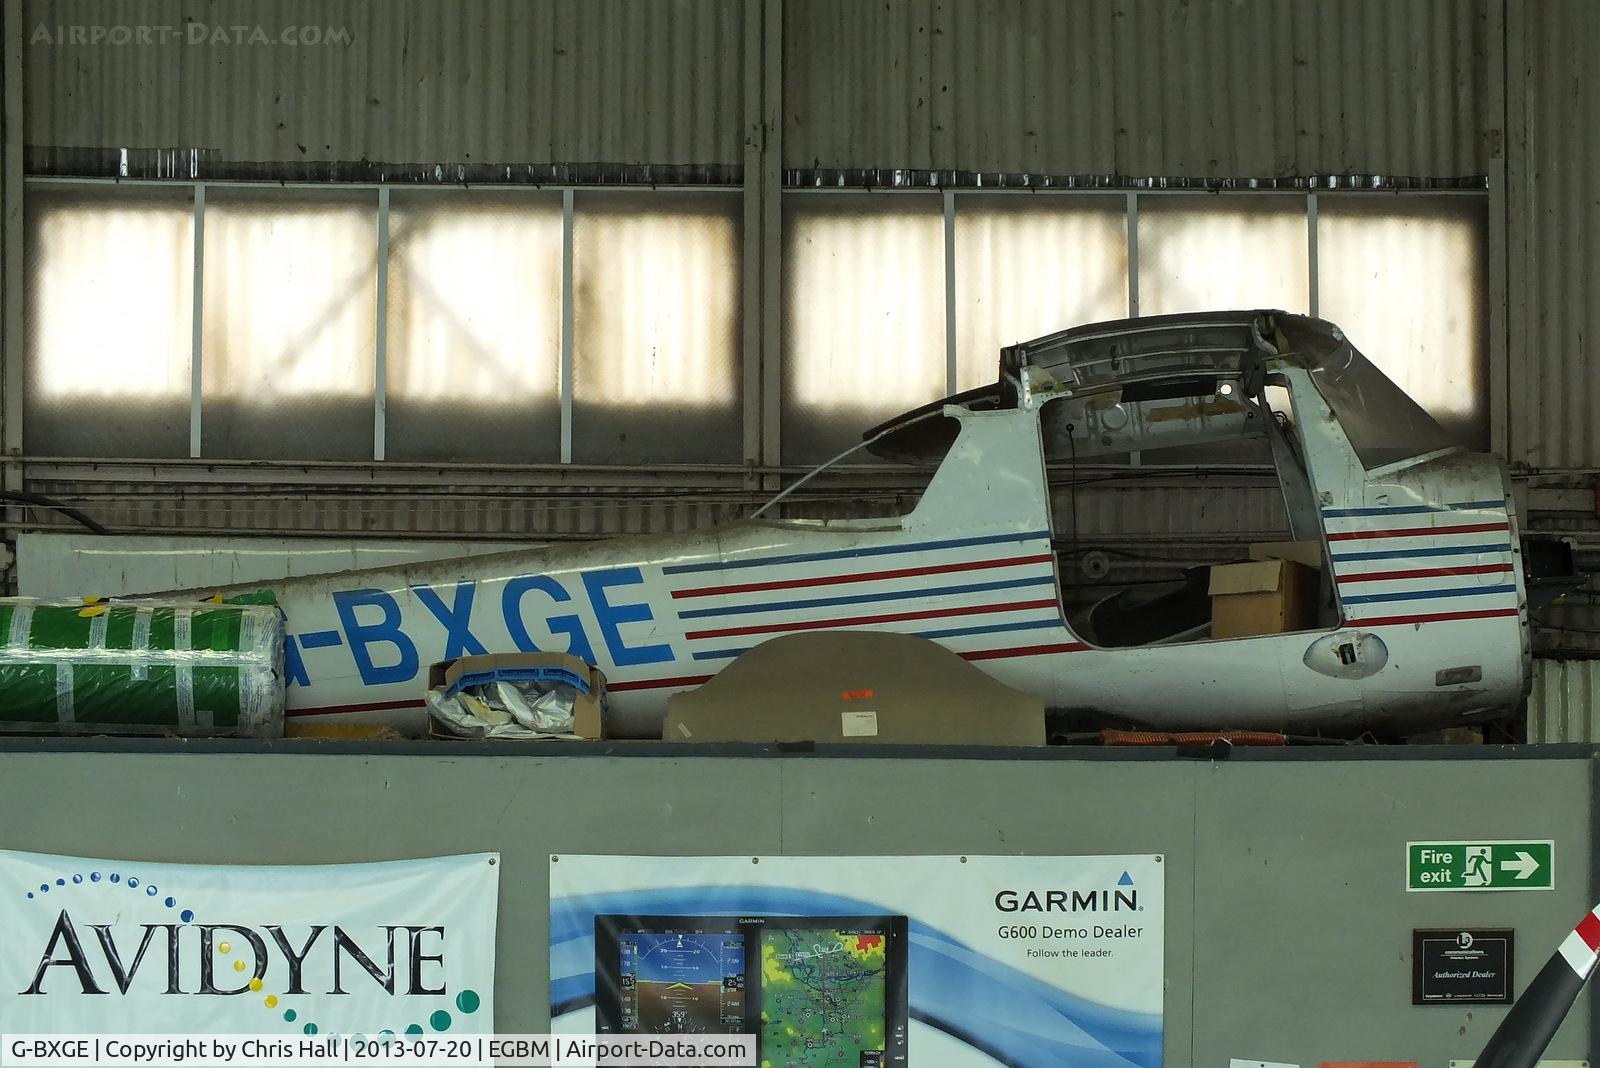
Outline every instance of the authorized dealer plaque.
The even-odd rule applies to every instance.
[[[1415,929],[1413,933],[1413,1004],[1511,1004],[1515,996],[1513,972],[1514,948],[1514,931],[1510,929]]]

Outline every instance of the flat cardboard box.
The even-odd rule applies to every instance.
[[[1043,700],[1036,695],[1009,688],[932,641],[903,634],[834,631],[796,634],[773,639],[747,652],[699,688],[670,696],[662,739],[673,742],[820,742],[1018,746],[1042,746],[1046,742]]]
[[[1218,639],[1284,633],[1309,629],[1315,625],[1319,574],[1316,570],[1283,558],[1213,566],[1210,570],[1210,593],[1212,609],[1211,638]]]
[[[1248,548],[1249,558],[1254,561],[1279,559],[1292,561],[1319,571],[1323,568],[1323,543],[1319,540],[1303,540],[1252,544]]]
[[[574,734],[584,739],[600,739],[606,737],[603,712],[605,688],[605,676],[599,669],[574,656],[563,653],[542,653],[514,653],[468,656],[432,664],[429,671],[429,689],[448,687],[464,675],[474,672],[508,668],[558,668],[567,670],[587,682],[589,693],[579,695],[574,708]]]

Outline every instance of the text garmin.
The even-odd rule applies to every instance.
[[[58,968],[70,972],[83,995],[127,994],[134,986],[148,952],[154,944],[165,962],[145,971],[147,988],[164,981],[163,993],[233,996],[252,991],[279,959],[287,975],[281,992],[304,995],[307,978],[331,995],[349,994],[346,981],[359,973],[391,995],[430,996],[447,994],[444,973],[444,926],[397,925],[368,928],[356,935],[337,925],[312,925],[291,933],[279,925],[197,924],[141,924],[137,944],[117,943],[112,924],[78,923],[63,909],[41,954],[25,995],[48,995],[47,982]],[[216,961],[227,940],[235,940],[244,966],[236,976],[219,975]],[[228,986],[226,979],[237,979],[238,986]]]
[[[1137,889],[1074,890],[1056,889],[1018,891],[1010,889],[1001,889],[995,896],[995,907],[1002,912],[1118,912],[1139,910]]]

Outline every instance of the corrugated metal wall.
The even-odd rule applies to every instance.
[[[1600,742],[1600,660],[1542,660],[1535,660],[1533,688],[1528,701],[1527,738],[1528,742]]]
[[[9,457],[20,453],[23,380],[23,188],[24,110],[19,95],[8,90],[22,81],[23,28],[21,0],[0,0],[0,452]],[[0,476],[0,483],[7,491],[20,489],[24,478],[20,463],[8,462]]]
[[[1488,0],[1344,0],[1338,4],[1243,0],[1184,3],[1148,0],[1064,4],[1054,0],[856,2],[852,0],[790,0],[785,5],[785,167],[943,168],[1076,175],[1268,177],[1352,173],[1444,177],[1485,174],[1484,120],[1489,70]]]
[[[183,533],[204,530],[230,534],[332,532],[355,534],[389,532],[414,537],[484,537],[550,540],[614,534],[682,531],[735,519],[751,511],[771,494],[741,488],[738,477],[691,487],[683,477],[651,486],[561,488],[452,470],[445,479],[426,471],[397,476],[378,485],[328,484],[324,473],[286,471],[280,481],[264,481],[264,473],[222,482],[198,472],[184,481],[141,479],[107,470],[91,474],[80,467],[69,476],[30,479],[28,489],[77,507],[115,531]],[[1085,486],[1077,491],[1078,535],[1084,549],[1099,545],[1198,549],[1286,537],[1281,496],[1270,480],[1215,476],[1204,479],[1165,478],[1160,485]],[[789,500],[788,514],[835,517],[897,514],[914,503],[919,491],[901,478],[860,475],[850,483],[803,490]],[[1068,536],[1071,494],[1059,489],[1055,494],[1061,537]],[[72,521],[41,511],[41,525],[63,530],[78,530]]]
[[[1548,468],[1600,467],[1600,431],[1593,426],[1600,388],[1587,351],[1600,326],[1587,285],[1600,272],[1599,151],[1600,76],[1587,52],[1600,33],[1600,7],[1586,0],[1350,0],[1334,5],[1269,0],[1123,0],[1067,4],[1046,0],[784,0],[782,14],[782,161],[787,168],[916,168],[1143,177],[1290,176],[1362,173],[1444,178],[1495,173],[1505,125],[1504,272],[1508,282],[1510,459]],[[388,0],[326,0],[9,0],[19,14],[27,143],[34,148],[189,147],[290,172],[307,161],[611,163],[740,167],[744,162],[748,49],[763,0]],[[465,532],[504,529],[499,503],[420,520],[411,501],[366,505],[270,508],[272,528]],[[71,43],[72,27],[144,27],[188,40],[190,24],[225,29],[229,43],[155,46]],[[242,514],[191,493],[183,506],[123,503],[116,514],[130,522],[235,523]],[[348,33],[348,44],[266,48],[233,43],[238,25],[273,33],[307,24]],[[1191,510],[1172,511],[1161,492],[1131,491],[1120,520],[1159,530],[1174,513],[1181,531],[1201,523]],[[610,517],[592,528],[671,527],[685,520]],[[101,483],[62,481],[40,471],[39,483],[87,495]],[[174,493],[178,478],[140,483],[139,494]],[[1494,114],[1502,67],[1507,115]]]
[[[319,0],[27,0],[25,57],[28,145],[206,149],[231,162],[382,161],[393,163],[570,163],[737,164],[742,160],[744,4],[742,0],[479,0],[464,4],[445,0]],[[73,44],[73,28],[147,27],[153,44]],[[303,40],[315,25],[324,44],[249,44],[255,26],[273,41],[291,26]],[[240,44],[235,27],[251,27]]]
[[[1149,176],[1279,176],[1357,173],[1442,177],[1484,174],[1489,0],[1350,0],[1336,5],[1244,0],[1185,3],[1157,0],[1064,4],[1051,0],[892,0],[790,0],[784,6],[784,165],[791,167],[883,167]],[[467,4],[422,0],[333,0],[309,6],[288,0],[26,0],[27,139],[30,146],[197,148],[231,161],[286,162],[739,164],[742,151],[744,2],[737,0],[480,0]],[[237,43],[236,27],[259,27],[268,37],[311,24],[335,44],[262,47]],[[72,43],[73,28],[145,27],[168,46]],[[220,32],[219,43],[179,43]]]
[[[525,487],[462,483],[454,472],[445,479],[426,477],[400,484],[324,486],[278,482],[217,483],[200,476],[186,482],[93,479],[29,480],[30,489],[76,505],[116,532],[190,533],[204,531],[233,535],[315,533],[388,534],[417,537],[555,540],[618,534],[682,531],[736,518],[751,508],[742,494],[730,496],[708,489],[642,491],[636,488],[594,489],[538,493]],[[73,523],[47,519],[54,529],[75,530]]]
[[[1595,46],[1600,40],[1600,5],[1588,0],[1513,0],[1507,26],[1508,174],[1507,211],[1509,303],[1510,459],[1540,469],[1600,467],[1600,374],[1600,300],[1596,300],[1595,279],[1600,276],[1600,124],[1600,71],[1595,64]]]

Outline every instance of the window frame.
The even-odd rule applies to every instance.
[[[1195,189],[1134,189],[927,187],[895,189],[827,188],[785,187],[782,197],[941,195],[943,208],[944,366],[947,394],[958,393],[958,327],[956,222],[963,200],[1014,196],[1120,198],[1125,222],[1128,318],[1139,318],[1139,204],[1169,196],[1196,197]],[[189,458],[226,461],[238,458],[202,454],[201,374],[204,357],[201,321],[204,309],[204,230],[207,189],[251,188],[281,190],[281,183],[136,179],[65,178],[28,176],[27,187],[69,187],[109,189],[121,186],[188,187],[194,216]],[[373,400],[373,464],[386,460],[386,415],[389,200],[391,189],[416,190],[414,183],[306,183],[293,183],[290,191],[328,189],[369,191],[373,204],[373,245],[377,266],[377,311]],[[508,466],[528,469],[609,466],[574,463],[572,443],[573,398],[572,261],[574,194],[640,194],[639,186],[545,185],[533,188],[562,195],[562,320],[560,366],[560,451],[557,465],[504,461]],[[1320,316],[1318,225],[1319,200],[1324,198],[1425,197],[1470,197],[1489,202],[1491,192],[1483,189],[1398,191],[1237,189],[1209,192],[1216,197],[1284,198],[1301,201],[1306,221],[1309,315]],[[781,409],[769,412],[758,391],[747,389],[743,417],[746,424],[744,456],[729,456],[726,464],[694,465],[708,469],[763,469],[764,433],[782,435]],[[759,288],[745,284],[739,298],[746,324],[755,323],[757,335],[774,319],[781,321],[783,309],[764,304]],[[668,198],[679,193],[750,193],[745,185],[651,186],[649,195]],[[762,376],[782,375],[782,346],[761,353]],[[527,192],[525,185],[475,185],[475,192]],[[1489,277],[1482,305],[1492,315],[1494,278]],[[1476,399],[1493,416],[1492,374],[1485,395]],[[431,186],[445,196],[465,186]],[[782,256],[782,247],[766,247],[761,256]],[[1487,253],[1493,238],[1491,224],[1482,235]],[[1485,361],[1492,365],[1494,356],[1491,332]],[[741,282],[751,276],[748,262],[741,270]],[[750,240],[746,238],[744,255],[750,257]],[[363,466],[364,461],[334,466]]]

